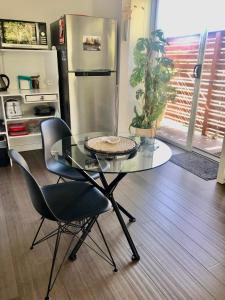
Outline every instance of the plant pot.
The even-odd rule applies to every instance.
[[[148,129],[142,128],[135,128],[135,134],[138,136],[145,137],[154,138],[156,135],[156,128],[154,127],[152,128],[146,128]]]

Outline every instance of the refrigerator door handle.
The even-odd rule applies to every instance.
[[[104,70],[100,71],[97,70],[93,71],[75,71],[75,76],[111,76],[111,72],[110,70],[106,70],[102,71]]]

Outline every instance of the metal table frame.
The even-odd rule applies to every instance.
[[[95,187],[100,191],[109,199],[116,214],[119,222],[126,237],[128,243],[133,254],[132,256],[132,260],[137,262],[140,258],[140,257],[132,239],[123,218],[120,212],[121,211],[128,217],[130,222],[135,222],[136,220],[133,216],[118,203],[116,202],[114,198],[113,193],[118,184],[127,174],[128,173],[118,173],[118,175],[113,179],[111,183],[108,183],[103,172],[99,172],[101,182],[102,182],[103,187],[100,186],[86,171],[81,168],[77,168],[78,171]],[[80,247],[84,241],[87,235],[87,231],[85,231],[75,246],[71,253],[69,258],[73,261],[76,257],[76,254]],[[76,163],[71,156],[68,155],[71,160],[75,163]]]

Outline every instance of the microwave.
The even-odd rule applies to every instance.
[[[16,20],[0,19],[0,48],[16,48],[27,49],[25,48],[32,49],[48,49],[47,36],[47,28],[46,23],[40,22],[24,21]]]

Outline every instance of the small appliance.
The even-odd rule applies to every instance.
[[[6,114],[8,119],[19,118],[17,117],[22,117],[22,113],[20,103],[20,101],[15,99],[8,99],[6,102]]]
[[[27,90],[32,89],[32,80],[31,76],[18,75],[17,77],[18,81],[18,85],[20,90]]]
[[[42,22],[23,21],[19,20],[5,19],[0,19],[0,44],[1,48],[19,48],[24,49],[28,48],[37,49],[48,49],[47,38],[47,28],[46,23]]]
[[[53,106],[47,105],[37,105],[39,106],[35,106],[34,109],[34,114],[38,116],[44,116],[53,115],[55,112],[55,108]]]
[[[8,87],[9,87],[10,81],[7,75],[3,74],[0,74],[0,91],[7,91]]]
[[[39,89],[39,79],[40,75],[35,75],[37,76],[31,76],[32,84],[32,89]]]

